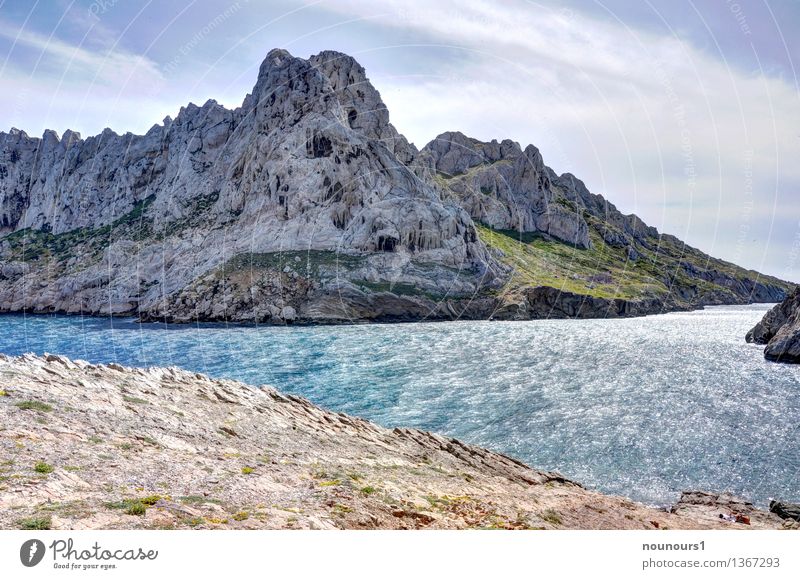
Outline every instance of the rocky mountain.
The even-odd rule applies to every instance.
[[[747,343],[765,344],[764,357],[772,361],[790,363],[800,363],[800,288],[796,288],[784,301],[771,309],[757,325],[747,333],[746,337]]]
[[[478,528],[503,529],[764,529],[797,528],[796,505],[781,504],[772,514],[731,496],[698,492],[686,493],[670,512],[589,490],[557,473],[534,470],[511,458],[440,435],[407,428],[386,429],[361,419],[326,411],[301,398],[285,395],[268,386],[255,387],[172,368],[129,369],[116,364],[94,365],[53,355],[12,357],[0,356],[0,529],[172,529],[176,528],[311,529],[455,529]],[[736,514],[748,517],[749,525],[726,520]]]
[[[0,134],[0,311],[18,311],[134,315],[146,320],[217,320],[257,322],[381,320],[625,316],[718,304],[782,300],[790,284],[713,259],[621,212],[570,174],[555,175],[533,145],[523,149],[512,141],[483,143],[455,132],[443,134],[419,151],[390,125],[388,111],[361,66],[348,55],[327,51],[305,60],[274,49],[261,65],[254,89],[234,111],[210,101],[201,107],[191,104],[142,135],[119,135],[108,129],[86,140],[73,131],[34,138],[16,129]]]

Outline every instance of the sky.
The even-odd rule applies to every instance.
[[[280,47],[304,58],[330,48],[354,55],[382,95],[397,129],[420,147],[444,131],[457,130],[481,140],[512,138],[523,146],[534,143],[556,173],[571,172],[626,213],[636,213],[649,224],[717,257],[792,281],[800,280],[800,3],[795,0],[568,0],[564,1],[488,0],[320,0],[308,2],[285,0],[144,0],[0,0],[0,131],[16,127],[36,136],[46,129],[79,131],[85,138],[109,126],[117,132],[143,133],[190,102],[201,104],[211,98],[229,107],[238,107],[255,82],[259,65],[271,48]]]

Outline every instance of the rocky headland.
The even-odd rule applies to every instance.
[[[437,434],[404,428],[386,429],[364,420],[320,409],[301,397],[283,395],[268,385],[258,388],[172,368],[130,369],[115,364],[95,365],[54,355],[0,356],[0,529],[236,528],[241,529],[467,529],[760,529],[797,528],[796,505],[783,505],[768,513],[732,496],[701,492],[686,492],[672,509],[658,509],[588,490],[556,473],[538,471],[508,457]]]
[[[787,363],[800,363],[800,288],[797,288],[781,303],[772,308],[757,325],[748,332],[746,336],[747,343],[765,344],[764,356],[768,360]]]
[[[254,90],[232,111],[211,100],[200,106],[190,104],[143,135],[118,134],[110,129],[88,139],[69,129],[60,136],[49,129],[38,139],[16,129],[0,134],[0,311],[132,315],[144,320],[257,322],[264,323],[444,319],[526,319],[546,317],[619,317],[722,304],[781,301],[791,284],[713,258],[624,213],[571,174],[556,175],[533,145],[523,147],[510,140],[483,142],[454,131],[442,134],[420,150],[398,133],[380,96],[354,58],[329,50],[304,60],[274,49],[261,64]]]

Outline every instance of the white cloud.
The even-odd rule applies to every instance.
[[[60,40],[54,35],[46,36],[30,30],[23,29],[0,20],[0,36],[9,40],[17,46],[32,49],[39,52],[37,63],[48,62],[64,69],[64,77],[71,77],[88,75],[95,83],[114,86],[131,81],[146,81],[161,80],[161,74],[153,61],[145,57],[116,48],[111,48],[98,52]],[[33,77],[37,72],[35,68],[27,73]]]
[[[170,109],[160,104],[154,97],[163,85],[163,78],[156,64],[148,57],[128,52],[107,39],[102,48],[88,48],[84,43],[88,39],[97,37],[90,35],[94,25],[90,23],[87,33],[79,43],[71,43],[58,38],[56,29],[49,36],[12,25],[0,19],[0,37],[9,41],[11,52],[26,57],[8,60],[2,72],[3,90],[0,94],[0,106],[13,124],[36,135],[46,127],[62,132],[68,128],[77,129],[87,136],[89,132],[99,132],[105,127],[148,127],[164,117],[163,111]]]

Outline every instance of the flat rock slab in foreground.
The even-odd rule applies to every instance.
[[[115,365],[94,365],[53,355],[12,357],[0,356],[0,528],[268,528],[431,528],[578,529],[777,528],[793,524],[740,502],[733,505],[712,495],[696,494],[669,513],[585,489],[557,474],[537,471],[507,457],[445,437],[411,429],[387,430],[364,420],[326,411],[300,398],[282,395],[270,387],[257,388],[172,368],[130,369]],[[733,508],[750,516],[751,526],[720,521],[719,513],[729,514]]]

